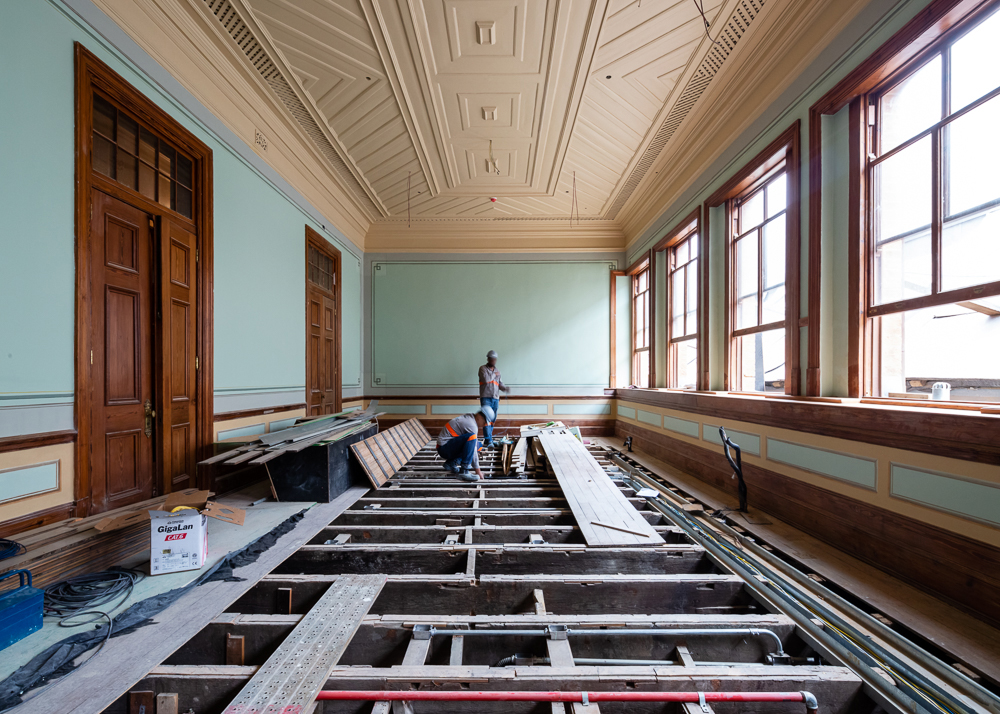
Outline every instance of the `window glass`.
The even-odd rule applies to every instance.
[[[188,218],[193,217],[193,161],[167,144],[124,112],[117,109],[107,100],[95,93],[93,97],[93,136],[92,163],[95,171]]]
[[[675,366],[676,375],[671,386],[683,389],[697,389],[697,339],[689,339],[675,343],[671,346],[672,356],[672,361]]]
[[[975,28],[956,41],[951,47],[951,111],[957,111],[1000,86],[1000,48],[997,43],[997,39],[1000,35],[1000,11],[996,11]]]
[[[736,382],[734,389],[738,391],[784,392],[785,364],[785,328],[771,330],[737,337]]]
[[[942,119],[941,82],[942,63],[940,56],[936,56],[919,70],[884,95],[881,100],[881,150],[884,154]]]

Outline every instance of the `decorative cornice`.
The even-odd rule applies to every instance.
[[[674,140],[650,167],[652,171],[624,207],[621,224],[627,239],[627,250],[633,248],[659,218],[693,183],[701,178],[711,165],[799,76],[799,70],[808,66],[871,0],[824,0],[808,3],[791,0],[769,0],[748,33],[751,41],[744,42],[723,67],[675,134]]]
[[[599,220],[575,221],[571,227],[569,220],[519,220],[507,221],[469,220],[438,220],[414,221],[408,229],[406,222],[380,221],[373,224],[366,238],[366,251],[376,253],[435,253],[439,252],[492,253],[518,252],[523,253],[564,252],[620,252],[624,245],[624,237],[616,222]]]
[[[254,148],[254,130],[258,129],[267,134],[269,151],[257,153],[357,247],[363,249],[364,237],[371,219],[344,187],[340,178],[269,89],[216,19],[208,12],[203,0],[94,0],[95,4],[203,105],[249,146]]]

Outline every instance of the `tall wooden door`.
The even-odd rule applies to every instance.
[[[90,356],[92,380],[91,420],[92,508],[95,512],[105,511],[152,497],[155,484],[154,457],[154,415],[156,400],[154,392],[154,271],[155,267],[153,222],[150,215],[99,191],[94,191],[92,197],[90,271],[92,283],[90,313],[93,349]]]
[[[194,486],[196,474],[196,372],[199,366],[196,350],[196,270],[198,243],[196,234],[168,217],[160,217],[159,222],[159,260],[161,280],[159,332],[163,365],[161,369],[163,387],[159,403],[162,447],[159,453],[165,490],[174,491]]]
[[[340,339],[340,254],[316,233],[307,228],[306,252],[307,256],[306,305],[307,343],[306,351],[307,411],[309,415],[335,414],[341,410]]]

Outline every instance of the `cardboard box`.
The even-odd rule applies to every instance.
[[[174,513],[153,510],[149,511],[151,529],[150,548],[150,575],[155,575],[199,569],[204,565],[208,552],[208,537],[207,516],[193,508],[186,508]]]

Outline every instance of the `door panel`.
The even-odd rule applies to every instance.
[[[322,291],[310,285],[308,289],[307,320],[309,330],[307,362],[307,389],[308,411],[310,415],[332,414],[338,412],[337,391],[339,380],[336,341],[337,314],[335,301]]]
[[[149,215],[101,192],[93,191],[91,228],[92,248],[90,259],[93,303],[90,308],[93,339],[92,372],[92,513],[98,513],[152,497],[154,486],[153,433],[146,434],[145,403],[154,404],[153,340],[154,266]]]
[[[165,216],[159,220],[160,253],[163,269],[161,339],[164,349],[163,397],[161,401],[163,432],[163,447],[160,453],[163,465],[165,493],[195,486],[196,436],[196,283],[197,238],[195,234]]]

